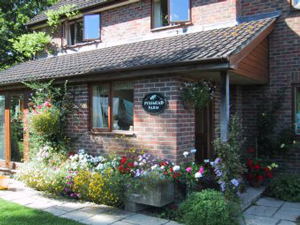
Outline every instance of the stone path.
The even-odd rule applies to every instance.
[[[166,220],[141,214],[128,212],[115,208],[103,205],[97,205],[93,203],[87,202],[82,203],[77,201],[48,198],[42,193],[26,187],[20,182],[12,181],[12,182],[8,191],[0,191],[0,198],[28,207],[45,211],[60,217],[71,219],[84,224],[97,225],[142,225],[180,225],[173,221]]]
[[[296,225],[296,221],[299,216],[300,218],[300,203],[296,203],[286,202],[278,200],[271,198],[260,198],[257,202],[245,211],[244,214],[245,221],[247,225]]]

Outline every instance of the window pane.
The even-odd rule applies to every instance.
[[[295,123],[296,134],[300,134],[300,88],[299,86],[296,90],[296,109],[295,116],[296,118],[295,117],[296,125]]]
[[[83,41],[83,22],[81,21],[79,22],[78,22],[75,24],[76,28],[76,43],[82,43]]]
[[[170,0],[170,22],[185,22],[190,21],[190,0]]]
[[[168,1],[166,0],[154,0],[153,3],[153,19],[152,17],[153,24],[153,28],[157,28],[167,26],[169,25],[168,18]]]
[[[300,9],[300,0],[292,0],[293,2],[294,7],[298,9]]]
[[[84,36],[85,40],[94,39],[99,39],[100,37],[100,15],[98,14],[94,15],[85,15],[84,18]]]
[[[94,86],[93,89],[93,97],[92,101],[93,109],[93,127],[96,128],[108,128],[108,114],[109,94],[109,86],[107,85],[102,85],[100,86]]]
[[[134,94],[134,86],[133,82],[117,82],[119,83],[114,83],[113,88],[113,129],[116,130],[132,130],[133,128],[133,116]]]
[[[69,40],[68,41],[69,45],[74,45],[75,43],[75,24],[71,24],[69,28]]]

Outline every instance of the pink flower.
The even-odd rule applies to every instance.
[[[199,171],[202,175],[204,173],[204,169],[202,165],[199,170]]]
[[[38,109],[41,109],[42,108],[40,104],[38,107]]]
[[[192,168],[191,167],[187,167],[186,170],[189,174],[192,170]]]

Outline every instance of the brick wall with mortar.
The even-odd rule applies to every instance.
[[[277,10],[281,10],[281,17],[277,20],[274,32],[269,37],[270,42],[269,47],[270,71],[270,81],[268,85],[261,86],[243,87],[243,116],[249,136],[250,143],[254,144],[254,135],[256,132],[256,119],[258,108],[261,103],[260,99],[261,99],[263,93],[267,96],[275,98],[280,94],[282,88],[286,88],[284,98],[283,107],[279,114],[278,125],[279,128],[288,127],[292,127],[292,83],[300,83],[300,24],[300,10],[294,10],[291,8],[289,0],[241,0],[241,16],[250,16],[273,12]],[[300,155],[299,153],[300,145],[298,145],[295,150],[293,150],[288,154],[280,158],[279,162],[285,163],[288,171],[300,171]]]
[[[111,134],[107,135],[91,134],[88,125],[89,117],[88,88],[87,84],[74,85],[70,87],[70,91],[74,97],[76,105],[75,111],[69,119],[68,133],[74,140],[74,151],[82,148],[93,154],[122,154],[124,150],[134,146],[137,149],[145,149],[156,154],[176,162],[184,160],[182,153],[194,148],[195,139],[194,135],[194,110],[184,108],[182,101],[180,99],[182,85],[184,80],[176,76],[172,77],[163,77],[143,78],[135,80],[134,109],[134,130],[135,136],[122,138]],[[151,115],[146,113],[142,108],[142,100],[147,93],[155,92],[162,93],[168,100],[169,105],[163,113],[158,115]]]
[[[151,29],[151,4],[152,0],[141,0],[140,2],[134,3],[116,8],[101,12],[101,42],[105,43],[123,40],[138,39],[148,35],[153,35],[161,32],[165,32],[164,30],[152,32]],[[232,23],[235,23],[240,12],[239,0],[191,0],[191,19],[192,23],[191,27],[201,26],[206,27],[215,26]],[[55,43],[57,43],[57,39],[61,38],[61,32],[58,32],[55,36]],[[173,32],[171,35],[175,35]]]

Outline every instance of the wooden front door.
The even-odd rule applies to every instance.
[[[195,157],[196,157],[196,162],[201,163],[205,159],[211,159],[213,156],[212,146],[213,136],[213,105],[211,101],[206,107],[200,110],[196,109],[195,114],[195,147],[197,150]]]

